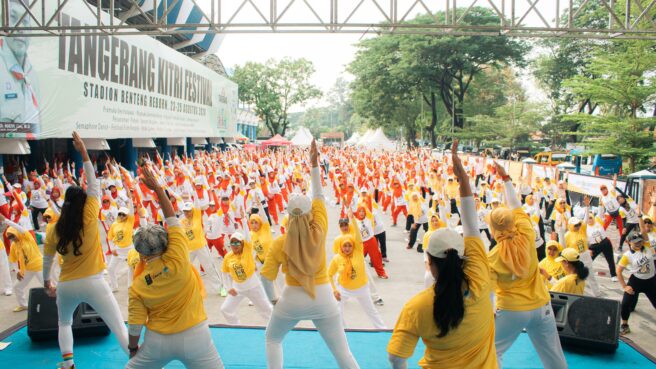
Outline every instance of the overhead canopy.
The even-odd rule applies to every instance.
[[[195,137],[191,138],[192,145],[207,145],[207,141],[205,138],[199,137]]]
[[[359,141],[361,137],[359,133],[358,132],[354,132],[352,136],[345,142],[348,145],[356,145]]]
[[[370,149],[395,150],[397,146],[391,141],[387,138],[382,130],[382,128],[378,128],[378,129],[367,137],[365,141],[358,145],[366,147]]]
[[[310,146],[314,138],[313,137],[311,133],[308,129],[304,127],[300,127],[299,129],[291,140],[290,140],[292,145],[295,146],[305,147]]]
[[[262,142],[261,145],[263,149],[268,147],[275,146],[288,146],[292,144],[291,142],[287,140],[283,137],[278,134],[275,135],[275,136],[269,139]]]
[[[155,148],[156,146],[154,141],[150,138],[133,138],[132,141],[132,146],[138,148]]]
[[[108,143],[105,139],[95,138],[85,138],[83,140],[87,149],[90,150],[94,150],[103,151],[110,150],[110,147]]]
[[[210,143],[213,144],[222,144],[223,142],[222,138],[218,137],[210,137],[209,140]]]
[[[175,137],[171,138],[167,138],[167,145],[170,146],[185,146],[186,144],[186,139],[182,137]]]
[[[636,172],[629,175],[628,176],[628,177],[633,178],[652,179],[656,178],[656,173],[650,170],[641,170],[643,171]]]
[[[360,137],[357,143],[357,145],[364,145],[369,139],[372,135],[373,135],[374,131],[370,129],[365,132],[365,134]]]
[[[27,141],[22,139],[0,138],[0,154],[25,155],[27,155],[31,153],[29,145]]]

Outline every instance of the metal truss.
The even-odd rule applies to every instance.
[[[45,36],[93,34],[114,35],[148,34],[158,36],[206,33],[347,33],[457,35],[503,35],[513,37],[556,37],[610,39],[656,39],[656,0],[397,0],[155,0],[145,0],[154,3],[154,9],[163,2],[172,7],[178,1],[190,1],[203,12],[202,22],[195,24],[167,24],[167,10],[159,16],[153,12],[144,12],[140,6],[144,0],[0,0],[0,35],[10,36],[20,32],[22,36]],[[61,13],[73,6],[86,6],[96,19],[93,24],[61,27],[58,22]],[[477,6],[489,8],[498,20],[492,25],[469,25],[463,19]],[[603,23],[588,27],[578,26],[592,5],[603,12],[607,20]],[[407,23],[418,13],[431,14],[434,21],[429,24],[416,25]],[[17,6],[23,15],[17,20],[11,21],[9,3],[14,10]],[[115,17],[107,17],[104,13],[111,13]],[[445,15],[437,18],[438,11]]]

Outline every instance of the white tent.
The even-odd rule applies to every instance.
[[[365,144],[374,133],[374,131],[370,129],[366,131],[365,134],[360,137],[357,143],[358,146],[361,146]]]
[[[313,137],[309,129],[302,127],[301,126],[294,136],[290,141],[292,142],[292,146],[298,146],[305,147],[310,146],[313,139]]]
[[[361,143],[361,145],[371,149],[396,150],[396,145],[391,141],[387,138],[382,130],[382,128],[378,128],[377,130],[370,135],[365,142]]]
[[[352,136],[344,143],[347,145],[356,145],[359,141],[361,137],[359,133],[358,132],[354,132]]]

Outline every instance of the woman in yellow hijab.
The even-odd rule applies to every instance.
[[[561,369],[567,366],[559,339],[549,294],[540,272],[535,247],[535,231],[529,217],[522,208],[510,178],[503,167],[495,163],[497,173],[501,178],[505,188],[506,207],[495,208],[490,214],[490,227],[497,244],[490,252],[488,256],[493,279],[496,283],[497,308],[495,342],[499,367],[502,367],[502,355],[510,348],[521,332],[526,329],[545,369]]]
[[[255,253],[255,260],[258,270],[262,268],[267,254],[269,251],[273,242],[273,238],[269,223],[263,221],[261,217],[257,214],[252,214],[249,219],[250,231],[250,238],[253,249]],[[260,277],[261,281],[268,298],[272,302],[276,301],[277,297],[273,282],[261,276]]]

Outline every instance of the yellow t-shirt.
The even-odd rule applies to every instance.
[[[333,290],[335,290],[334,278],[335,274],[338,274],[338,281],[339,285],[348,290],[355,290],[361,288],[366,285],[368,281],[365,268],[366,267],[365,262],[362,242],[356,242],[352,251],[351,255],[345,255],[339,250],[337,254],[332,259],[328,268],[328,276]],[[349,276],[344,271],[346,265],[347,267],[349,260],[351,264],[351,272]]]
[[[271,247],[273,241],[272,236],[270,230],[266,231],[261,228],[258,232],[250,231],[251,239],[251,243],[254,250],[257,258],[260,263],[264,263],[265,258]]]
[[[176,225],[168,227],[168,246],[166,252],[159,258],[150,261],[139,275],[135,277],[129,291],[128,324],[145,324],[149,330],[165,335],[179,333],[200,323],[207,319],[203,303],[201,280],[189,259],[186,235],[180,226]]]
[[[28,232],[20,233],[12,227],[8,229],[7,233],[13,233],[18,239],[10,244],[9,263],[18,263],[20,272],[22,273],[29,272],[37,272],[42,271],[43,261],[42,255],[31,233]],[[4,252],[4,250],[0,250],[0,252]]]
[[[116,221],[112,224],[108,233],[108,239],[112,240],[113,243],[120,248],[125,248],[133,244],[134,215],[128,215],[124,222]]]
[[[447,195],[450,199],[455,199],[458,197],[459,191],[459,186],[458,182],[454,180],[446,185],[445,188]]]
[[[105,264],[99,234],[98,216],[100,208],[99,200],[96,197],[88,196],[83,211],[83,220],[82,243],[80,249],[80,255],[75,255],[73,251],[73,246],[70,242],[67,246],[67,253],[62,256],[63,262],[61,266],[60,282],[74,280],[94,275],[101,272],[106,268]],[[44,248],[44,253],[48,255],[55,255],[59,238],[56,231],[53,228],[53,232],[48,232],[46,236],[46,240]]]
[[[232,250],[225,255],[222,265],[222,272],[229,273],[234,282],[239,283],[243,283],[254,274],[256,268],[254,260],[252,256],[253,252],[253,249],[249,242],[244,242],[242,253],[238,255],[233,253]]]
[[[535,232],[530,219],[521,207],[513,210],[513,214],[515,219],[515,225],[518,233],[516,237],[521,236],[527,239],[526,245],[529,249],[530,264],[527,278],[520,278],[514,275],[501,259],[498,251],[498,247],[493,248],[489,253],[488,258],[492,274],[491,278],[496,284],[497,307],[500,309],[514,311],[525,311],[532,310],[545,305],[550,301],[550,297],[538,268],[537,254],[535,251]]]
[[[134,248],[129,250],[127,257],[127,263],[130,269],[134,272],[135,269],[137,265],[140,261],[140,254]]]
[[[286,275],[286,284],[292,286],[301,286],[298,282],[288,274],[288,263],[286,254],[284,252],[285,235],[282,235],[273,241],[272,247],[266,257],[261,271],[261,275],[270,280],[275,280],[278,274],[279,269],[282,265],[282,270]],[[324,234],[327,234],[328,225],[327,214],[325,206],[322,200],[313,200],[311,212],[312,214],[312,222],[321,228]],[[315,284],[317,285],[329,283],[326,267],[326,256],[325,251],[321,253],[321,259],[320,263],[321,267],[315,274]]]
[[[202,218],[202,211],[198,208],[194,208],[192,220],[190,220],[185,217],[181,218],[181,223],[188,241],[187,245],[190,251],[195,251],[201,248],[206,245],[205,234],[203,229]]]
[[[585,287],[585,280],[579,280],[577,274],[570,274],[557,281],[551,289],[551,291],[556,292],[566,293],[570,294],[583,295]]]
[[[406,303],[399,317],[386,352],[402,358],[412,357],[418,339],[421,338],[426,347],[423,358],[418,362],[421,368],[435,368],[454,369],[467,368],[494,369],[498,368],[494,339],[495,330],[490,291],[492,286],[490,282],[490,272],[482,240],[478,237],[465,237],[465,254],[467,258],[464,265],[465,274],[468,281],[468,290],[465,300],[465,313],[462,321],[458,327],[449,331],[445,337],[438,337],[439,331],[433,318],[434,287],[431,287],[421,292]]]
[[[548,256],[539,262],[539,267],[545,270],[553,279],[558,280],[565,278],[566,274],[560,262],[556,262],[554,258],[549,258]],[[551,283],[547,280],[547,287],[551,288]]]
[[[587,252],[588,248],[587,235],[587,224],[582,224],[578,232],[570,230],[565,234],[565,248],[572,248],[581,253]]]

